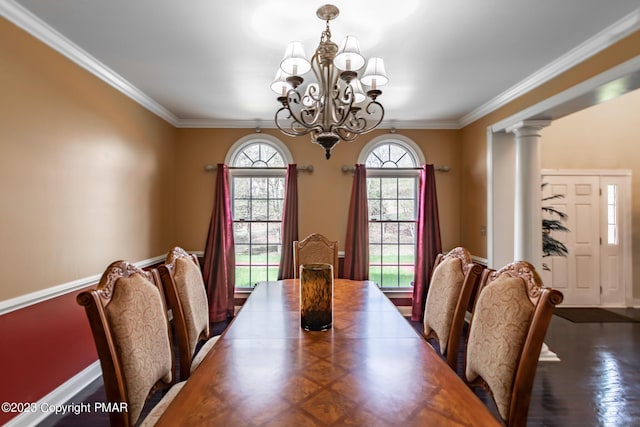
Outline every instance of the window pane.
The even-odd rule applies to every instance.
[[[415,265],[415,245],[399,245],[399,264],[410,265],[412,266]]]
[[[381,196],[381,179],[379,178],[367,178],[367,193],[369,198],[371,199],[376,198],[380,198]]]
[[[235,273],[235,287],[251,287],[250,274],[250,267],[236,266]]]
[[[406,199],[415,199],[415,182],[416,182],[415,178],[398,178],[398,197]]]
[[[382,241],[385,243],[398,243],[398,224],[393,222],[391,223],[383,223],[383,230]]]
[[[267,271],[268,271],[266,266],[257,266],[253,265],[251,271],[251,281],[252,285],[253,285],[261,281],[267,281],[268,279]]]
[[[242,264],[249,263],[250,261],[250,250],[251,246],[247,244],[238,244],[236,241],[235,244],[236,264]]]
[[[382,261],[382,246],[377,244],[373,245],[370,244],[369,251],[369,259],[371,264],[380,264]]]
[[[268,183],[269,187],[268,188],[268,194],[269,198],[276,198],[283,199],[284,197],[285,183],[284,178],[278,177],[270,177]]]
[[[267,223],[258,222],[251,224],[251,240],[252,244],[267,243]]]
[[[370,222],[369,225],[369,239],[370,243],[378,243],[382,242],[382,223],[376,222]]]
[[[407,152],[404,148],[398,145],[394,144],[389,144],[389,159],[397,164],[401,163],[407,156],[408,158]]]
[[[380,200],[375,200],[369,199],[368,202],[368,208],[369,218],[373,220],[377,220],[381,219],[381,205]]]
[[[278,243],[269,244],[267,247],[267,253],[268,255],[267,264],[272,265],[279,265],[281,255],[280,253],[281,249],[281,245],[279,243],[279,238],[277,242]]]
[[[277,222],[279,223],[269,223],[267,224],[268,232],[268,243],[272,244],[281,242],[281,223]]]
[[[268,220],[282,221],[282,216],[283,206],[284,200],[280,199],[275,200],[269,200],[268,205],[269,205]]]
[[[400,158],[397,162],[397,166],[401,168],[409,168],[416,167],[416,164],[412,156],[408,155],[408,154]]]
[[[252,159],[248,157],[247,158],[246,151],[237,156],[233,163],[234,167],[251,167],[253,163]]]
[[[381,209],[382,211],[381,220],[398,220],[398,201],[394,199],[388,200],[381,200]]]
[[[233,177],[233,184],[234,198],[242,198],[246,199],[250,198],[251,193],[250,188],[251,181],[250,178],[242,177]]]
[[[387,287],[399,287],[399,272],[397,266],[386,266],[386,265],[382,267],[382,286]]]
[[[413,220],[416,218],[415,207],[415,200],[398,200],[398,220]]]
[[[383,264],[386,265],[392,264],[397,265],[399,262],[399,245],[394,245],[388,244],[383,246]]]
[[[415,223],[400,223],[399,226],[399,235],[398,239],[399,243],[410,244],[415,244]]]
[[[616,225],[610,225],[612,224],[608,225],[608,244],[617,244],[617,229]]]
[[[249,223],[239,222],[234,224],[234,242],[236,245],[249,243],[250,241]],[[236,251],[237,254],[237,248]]]
[[[250,201],[245,199],[234,199],[233,210],[233,220],[250,220]]]
[[[251,220],[256,221],[263,221],[268,219],[267,213],[267,208],[268,204],[266,199],[253,199],[251,210]]]
[[[265,197],[266,193],[267,183],[268,177],[253,177],[250,179],[251,191],[251,196],[255,198],[256,197]]]
[[[398,286],[403,287],[408,287],[412,286],[414,279],[414,266],[399,266],[399,273]]]
[[[386,178],[381,180],[381,197],[385,199],[396,199],[398,194],[397,189],[398,183],[396,178]]]

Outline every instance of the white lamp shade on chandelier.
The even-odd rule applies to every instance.
[[[361,79],[362,83],[375,89],[377,87],[387,84],[389,80],[386,74],[386,72],[382,58],[373,57],[369,59],[369,60],[363,76]]]
[[[287,91],[293,87],[286,79],[288,75],[281,70],[283,69],[278,69],[274,80],[271,85],[271,89],[276,93],[283,96],[286,95]]]
[[[349,35],[345,37],[345,38],[333,62],[335,66],[341,70],[350,71],[356,71],[363,67],[365,63],[365,59],[360,52],[360,44],[356,37]]]
[[[331,150],[340,140],[352,141],[361,134],[371,131],[381,123],[384,116],[384,107],[376,100],[382,93],[378,88],[389,82],[383,60],[377,56],[369,59],[363,75],[359,79],[358,72],[365,67],[366,61],[360,50],[360,43],[354,35],[347,35],[339,47],[331,40],[329,21],[335,19],[339,13],[338,8],[332,5],[324,5],[318,9],[317,16],[326,21],[326,29],[322,33],[319,45],[310,61],[306,58],[304,47],[301,42],[295,41],[288,44],[271,88],[278,96],[278,101],[283,105],[276,113],[275,120],[276,126],[284,133],[291,136],[299,136],[310,134],[312,142],[324,146],[326,158],[330,158]],[[300,87],[305,80],[301,76],[312,70],[315,78],[305,87]],[[363,84],[369,87],[365,92]]]
[[[298,41],[294,41],[289,43],[286,49],[284,57],[280,65],[281,70],[288,75],[302,75],[307,73],[311,68],[311,64],[306,58],[304,47],[302,43]]]

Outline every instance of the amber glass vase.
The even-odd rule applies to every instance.
[[[333,266],[330,264],[304,264],[300,266],[300,305],[301,325],[303,329],[310,331],[322,331],[331,328],[332,324],[333,284]]]

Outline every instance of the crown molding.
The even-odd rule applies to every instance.
[[[175,126],[179,128],[251,128],[276,129],[275,122],[265,122],[261,120],[228,120],[206,119],[180,119],[176,122]],[[418,120],[412,121],[408,120],[406,121],[383,121],[378,129],[390,128],[401,129],[438,129],[453,130],[461,128],[458,120]]]
[[[275,124],[272,122],[267,122],[257,119],[250,120],[232,119],[212,119],[203,118],[199,119],[179,119],[175,125],[178,128],[259,128],[266,129],[275,128]]]
[[[58,52],[136,102],[161,118],[175,126],[178,121],[177,116],[151,98],[118,74],[92,56],[13,0],[1,0],[0,5],[0,12],[6,19]]]
[[[640,29],[640,7],[624,17],[552,62],[532,74],[520,82],[463,117],[459,121],[460,128],[467,126],[482,117],[492,112],[556,77]]]
[[[52,48],[158,116],[177,128],[255,128],[256,126],[264,128],[274,128],[275,124],[254,120],[181,119],[130,83],[121,76],[96,59],[13,0],[0,0],[0,12],[5,18]],[[394,127],[398,129],[460,129],[489,114],[526,93],[545,83],[636,31],[640,29],[640,7],[629,14],[515,85],[457,120],[425,120],[390,122],[383,122],[383,126]]]

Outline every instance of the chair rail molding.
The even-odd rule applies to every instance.
[[[91,276],[79,279],[48,288],[26,294],[0,302],[0,315],[4,315],[17,310],[42,302],[85,288],[96,283],[100,280],[101,274]],[[144,268],[163,261],[166,256],[166,254],[133,263],[136,267]]]

